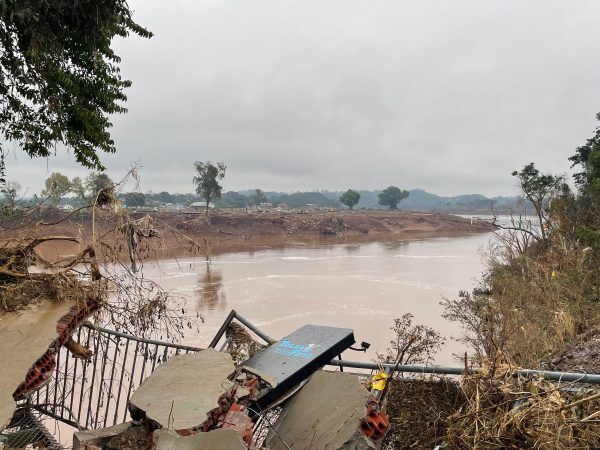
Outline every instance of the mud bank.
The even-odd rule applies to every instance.
[[[494,226],[483,221],[476,221],[446,214],[403,211],[293,211],[212,211],[207,220],[203,212],[155,212],[150,214],[160,232],[160,249],[148,257],[164,258],[168,252],[181,254],[189,249],[189,241],[182,237],[184,235],[201,243],[210,255],[228,252],[311,246],[322,244],[380,242],[438,237],[446,237],[477,233],[486,233],[494,230]],[[82,245],[92,237],[92,215],[83,212],[63,220],[65,216],[57,211],[47,211],[29,226],[11,230],[9,226],[2,231],[2,239],[18,238],[24,235],[64,235],[79,236]],[[77,251],[77,245],[62,242],[45,244],[38,249],[47,257],[56,257]],[[109,233],[119,222],[119,218],[108,212],[96,215],[95,234]],[[149,213],[128,212],[131,219],[140,219]],[[53,225],[35,225],[41,222],[50,223]]]

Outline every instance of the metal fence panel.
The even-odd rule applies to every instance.
[[[49,383],[35,394],[31,400],[33,407],[69,424],[82,429],[92,429],[110,426],[127,421],[129,417],[127,403],[132,393],[158,366],[173,356],[202,350],[198,348],[138,338],[102,328],[82,326],[72,338],[92,351],[93,355],[89,361],[76,358],[64,346],[57,354],[57,364],[54,374]]]

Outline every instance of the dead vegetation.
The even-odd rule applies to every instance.
[[[443,443],[446,437],[449,417],[463,405],[464,397],[459,385],[454,380],[430,378],[432,379],[395,379],[390,384],[386,399],[386,411],[389,415],[390,427],[382,446],[383,450],[404,449],[431,449]]]
[[[544,226],[543,238],[536,224],[524,219],[513,219],[499,235],[487,253],[488,268],[478,287],[471,292],[462,291],[456,299],[444,299],[445,317],[459,323],[464,331],[462,339],[471,350],[470,358],[465,357],[465,368],[476,367],[483,370],[464,374],[456,386],[460,391],[461,400],[454,411],[447,409],[439,416],[446,431],[433,442],[449,449],[503,449],[507,448],[558,449],[581,449],[600,448],[600,392],[596,385],[554,382],[538,377],[516,377],[513,372],[520,367],[598,373],[598,348],[597,325],[600,320],[598,304],[600,283],[598,261],[592,249],[563,231],[573,228],[568,214],[560,214],[559,203],[555,201],[555,207]],[[423,381],[408,400],[404,397],[390,398],[388,406],[393,424],[389,441],[398,443],[398,448],[433,448],[418,438],[429,435],[425,430],[413,436],[410,431],[420,428],[423,418],[435,414],[432,409],[443,410],[444,400],[432,398],[419,404],[411,401],[420,391],[427,392],[428,386]],[[411,336],[406,331],[400,342],[406,342]],[[398,424],[394,414],[405,418]],[[402,432],[408,437],[403,441]]]
[[[548,369],[556,371],[581,372],[600,373],[600,329],[596,328],[581,336],[567,348],[555,354],[545,365]]]
[[[245,361],[259,352],[265,349],[266,345],[258,343],[247,330],[242,326],[232,321],[229,325],[226,331],[226,339],[227,345],[226,350],[231,356],[235,364],[238,365]]]
[[[576,230],[582,225],[571,210],[575,202],[574,197],[567,193],[553,198],[553,207],[540,216],[541,225],[523,217],[513,218],[497,235],[496,242],[487,253],[488,268],[478,287],[471,292],[461,292],[457,299],[444,299],[445,317],[459,323],[464,331],[462,339],[473,350],[469,363],[484,370],[463,376],[460,383],[466,403],[450,417],[446,441],[448,448],[472,448],[487,449],[526,448],[547,449],[600,448],[600,393],[595,385],[557,383],[540,378],[522,378],[513,376],[515,368],[522,367],[598,373],[597,323],[600,319],[598,287],[600,283],[597,249],[587,246]]]
[[[99,282],[99,269],[94,250],[89,247],[76,257],[58,264],[53,264],[47,261],[36,252],[36,247],[44,242],[60,240],[76,242],[76,238],[63,236],[50,236],[5,243],[0,249],[0,309],[4,311],[15,311],[33,303],[41,301],[63,301],[84,302],[91,296],[102,298],[105,290],[105,284]],[[87,282],[80,272],[73,270],[76,265],[84,263],[88,264],[90,278]]]
[[[587,449],[600,447],[600,429],[598,425],[598,413],[600,409],[600,393],[578,385],[565,383],[558,384],[542,378],[520,378],[513,376],[514,367],[507,364],[503,364],[497,367],[487,369],[482,372],[463,376],[460,385],[465,401],[462,407],[448,418],[448,429],[446,439],[447,448],[466,449],[500,449],[513,448],[550,449]]]
[[[169,340],[177,340],[186,328],[195,328],[201,319],[198,314],[188,315],[183,298],[168,293],[154,282],[144,277],[142,268],[145,260],[157,252],[168,251],[163,238],[165,234],[182,242],[193,255],[204,253],[206,242],[200,243],[149,217],[131,218],[121,206],[115,192],[132,178],[137,179],[137,172],[134,167],[118,185],[100,190],[89,205],[51,222],[39,220],[34,224],[26,223],[23,230],[13,223],[13,228],[20,237],[6,240],[0,245],[0,312],[14,311],[42,301],[70,301],[76,303],[86,302],[90,297],[101,306],[94,319],[96,323],[138,336],[151,336]],[[47,244],[68,243],[77,252],[72,256],[51,260],[38,251],[39,247]],[[79,232],[73,235],[46,235],[47,231],[64,225]],[[87,227],[69,221],[85,210],[91,219]]]
[[[595,326],[600,319],[597,296],[598,275],[592,253],[579,246],[557,239],[545,247],[530,247],[526,253],[517,256],[504,246],[497,246],[489,252],[489,268],[479,287],[471,292],[460,292],[458,299],[444,299],[445,317],[461,324],[464,331],[463,340],[475,350],[474,361],[478,364],[486,358],[494,358],[497,351],[510,356],[512,362],[525,367],[535,367],[567,347],[576,337],[585,333]]]

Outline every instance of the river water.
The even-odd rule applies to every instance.
[[[490,242],[491,234],[479,234],[460,237],[449,237],[381,243],[328,245],[324,246],[231,253],[214,256],[209,264],[199,258],[162,260],[156,263],[145,263],[144,275],[156,281],[164,288],[186,296],[189,310],[198,310],[205,320],[198,333],[188,334],[183,342],[190,345],[206,346],[230,310],[234,309],[257,325],[271,337],[280,338],[306,324],[326,325],[353,328],[357,342],[366,341],[372,344],[367,354],[352,353],[346,357],[362,360],[374,360],[376,351],[384,351],[393,335],[390,329],[394,319],[410,311],[414,316],[415,323],[431,326],[448,339],[434,361],[439,364],[455,363],[454,354],[463,354],[465,345],[450,339],[460,335],[460,327],[442,318],[439,303],[443,296],[456,296],[459,290],[472,288],[483,270],[481,251]]]

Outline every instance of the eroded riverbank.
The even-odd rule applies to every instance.
[[[45,257],[52,260],[77,253],[92,240],[92,235],[101,236],[105,242],[117,241],[117,236],[126,220],[138,220],[148,217],[160,236],[149,241],[144,257],[151,259],[162,259],[189,254],[191,239],[200,244],[197,253],[205,252],[209,255],[243,251],[255,251],[299,247],[316,247],[335,244],[361,244],[373,242],[396,242],[401,240],[446,237],[459,237],[471,234],[488,233],[495,229],[489,222],[445,214],[404,211],[363,210],[357,211],[331,211],[212,211],[207,221],[203,212],[160,212],[144,213],[127,210],[128,215],[116,214],[111,211],[98,211],[93,222],[91,215],[85,212],[69,215],[55,211],[43,211],[39,217],[28,218],[29,223],[25,226],[18,224],[3,224],[1,240],[39,236],[58,235],[79,237],[79,244],[62,241],[54,241],[42,244],[37,248]],[[121,248],[122,255],[126,257],[126,248]]]

